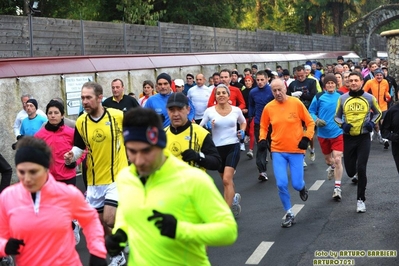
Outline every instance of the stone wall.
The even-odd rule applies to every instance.
[[[191,25],[167,23],[161,23],[157,26],[152,26],[118,23],[72,20],[36,17],[32,17],[32,45],[30,43],[29,17],[23,16],[9,16],[1,15],[0,20],[0,57],[6,58],[15,57],[29,57],[31,53],[30,46],[34,57],[49,56],[72,56],[77,55],[132,54],[173,53],[241,51],[346,51],[353,50],[355,40],[349,36],[334,37],[314,34],[310,36],[290,33],[264,30],[249,31]]]

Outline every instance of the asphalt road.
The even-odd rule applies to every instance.
[[[281,222],[285,213],[279,199],[272,168],[271,163],[268,164],[268,170],[269,182],[258,182],[255,160],[249,160],[243,151],[235,177],[235,187],[242,197],[241,205],[242,209],[241,215],[237,219],[239,234],[236,244],[226,247],[209,247],[208,252],[211,264],[215,266],[266,265],[278,266],[309,265],[399,265],[399,258],[397,257],[399,228],[397,221],[399,214],[398,208],[399,204],[398,194],[399,186],[399,178],[391,154],[391,150],[383,150],[383,146],[374,140],[367,168],[368,180],[366,195],[366,201],[367,213],[356,213],[356,194],[357,186],[352,184],[344,171],[342,182],[342,199],[339,203],[331,198],[335,182],[327,180],[326,166],[318,145],[316,145],[316,159],[313,163],[306,157],[308,166],[305,170],[305,179],[309,192],[309,198],[305,203],[300,199],[298,192],[290,188],[292,204],[296,214],[296,224],[290,228],[281,228]],[[88,255],[84,238],[82,237],[81,243],[76,247],[84,265],[88,265]],[[218,172],[210,172],[218,187],[222,192],[222,185]],[[78,180],[78,186],[82,188],[82,183]]]

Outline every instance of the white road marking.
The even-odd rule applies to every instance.
[[[316,191],[320,188],[325,181],[326,180],[317,180],[309,189],[309,190]]]
[[[270,242],[262,241],[256,249],[248,259],[245,263],[245,264],[250,265],[258,265],[270,248],[274,243],[275,242]]]
[[[293,204],[295,205],[291,207],[293,208],[291,208],[293,213],[294,213],[295,216],[297,216],[297,215],[304,206],[304,204]],[[284,220],[286,215],[284,215],[282,219]]]

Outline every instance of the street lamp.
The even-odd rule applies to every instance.
[[[30,48],[30,57],[33,57],[33,34],[32,15],[33,15],[37,13],[41,13],[41,11],[39,9],[38,11],[39,1],[34,1],[32,5],[29,4],[29,9],[30,11],[28,13],[29,31],[29,36],[30,42],[29,40]]]

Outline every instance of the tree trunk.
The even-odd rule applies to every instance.
[[[334,2],[330,5],[332,5],[332,16],[334,33],[336,36],[340,36],[341,32],[340,26],[340,22],[342,19],[343,14],[340,14],[340,3]]]

